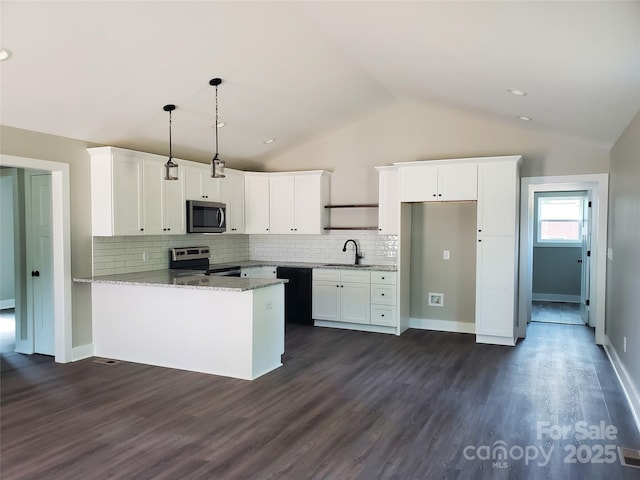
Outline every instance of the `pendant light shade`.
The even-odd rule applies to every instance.
[[[209,81],[210,85],[215,87],[215,122],[214,126],[215,130],[215,153],[211,163],[211,178],[225,178],[224,168],[225,170],[225,164],[224,160],[220,159],[218,148],[218,131],[219,127],[218,112],[218,87],[223,81],[219,78],[214,78]]]
[[[176,108],[176,106],[172,104],[168,104],[163,107],[163,110],[169,112],[169,156],[168,160],[165,164],[165,180],[178,180],[178,164],[173,160],[172,151],[172,134],[171,129],[172,117],[172,113]]]

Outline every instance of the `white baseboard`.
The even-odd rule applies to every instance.
[[[367,324],[357,324],[351,323],[330,321],[318,320],[314,320],[314,326],[319,327],[323,327],[345,329],[350,330],[363,331],[375,333],[396,334],[397,327],[392,327],[382,326]]]
[[[551,294],[545,293],[532,293],[532,300],[535,301],[560,302],[567,303],[580,303],[580,295]]]
[[[633,381],[620,359],[608,336],[605,336],[605,341],[604,348],[627,398],[638,432],[640,432],[640,391]]]
[[[438,331],[460,333],[464,333],[475,334],[476,331],[475,322],[463,322],[447,320],[427,319],[411,317],[409,320],[409,328]]]
[[[3,300],[0,300],[0,309],[6,309],[15,308],[15,299],[7,299]]]
[[[72,361],[76,361],[80,360],[94,356],[94,349],[93,344],[88,344],[72,348]]]

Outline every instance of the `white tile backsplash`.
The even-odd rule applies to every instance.
[[[93,275],[97,276],[122,273],[167,269],[169,264],[168,251],[170,247],[209,246],[211,254],[211,263],[222,263],[246,260],[285,261],[328,263],[352,263],[354,259],[354,250],[352,242],[347,247],[347,252],[341,252],[346,240],[353,239],[357,241],[360,249],[366,255],[361,259],[361,264],[393,265],[397,264],[398,239],[396,235],[383,236],[374,231],[361,231],[339,232],[333,231],[325,235],[213,235],[195,234],[176,236],[93,237]]]
[[[392,265],[397,264],[398,239],[396,235],[383,236],[374,231],[359,230],[349,232],[333,231],[325,235],[251,235],[249,238],[250,260],[283,261],[294,260],[299,261],[323,263],[352,263],[355,257],[354,248],[351,242],[347,247],[347,252],[341,251],[346,240],[353,239],[357,241],[359,248],[365,254],[360,263],[365,264]]]
[[[169,249],[173,247],[209,246],[211,254],[211,263],[221,263],[245,260],[249,260],[249,237],[245,235],[219,235],[191,234],[190,235],[172,236],[109,237],[93,237],[93,276],[167,269],[169,265]],[[146,254],[146,261],[142,256]]]

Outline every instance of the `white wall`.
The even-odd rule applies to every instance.
[[[609,168],[609,153],[607,149],[578,142],[541,131],[536,130],[535,121],[525,124],[516,119],[512,122],[437,104],[428,104],[406,100],[400,100],[393,104],[330,132],[319,135],[286,151],[275,154],[266,161],[265,169],[269,171],[281,171],[301,169],[324,169],[333,171],[331,186],[332,203],[361,203],[378,202],[377,172],[372,167],[396,162],[447,158],[521,154],[525,158],[521,168],[521,176],[607,173]]]
[[[606,333],[619,359],[635,386],[636,390],[640,388],[640,327],[638,301],[638,294],[640,290],[640,226],[640,112],[616,143],[611,152],[610,191],[608,241],[608,246],[613,250],[613,258],[608,262],[607,277],[606,318]],[[624,336],[627,340],[627,351],[624,353]]]
[[[71,225],[71,274],[75,277],[90,276],[92,264],[91,245],[91,208],[90,185],[90,169],[89,156],[85,148],[95,145],[86,142],[4,126],[0,126],[0,153],[22,157],[45,160],[69,164]],[[91,329],[91,306],[90,289],[84,284],[73,284],[72,289],[72,343],[73,347],[90,344],[92,340]]]
[[[14,193],[13,183],[14,181],[13,176],[3,174],[7,169],[0,170],[0,308],[12,308],[15,306],[14,249],[14,229],[13,225],[14,207],[13,197]]]

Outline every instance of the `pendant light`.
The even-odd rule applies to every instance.
[[[171,133],[172,113],[176,108],[176,106],[172,104],[168,104],[163,107],[163,110],[169,112],[169,156],[168,160],[165,165],[165,180],[178,180],[178,164],[173,160],[172,153],[172,135]]]
[[[218,115],[218,87],[223,81],[219,78],[214,78],[209,81],[210,85],[215,87],[215,122],[214,126],[215,130],[215,154],[211,162],[211,178],[224,178],[225,176],[224,172],[225,164],[224,160],[220,160],[218,149],[218,130],[219,126]]]

